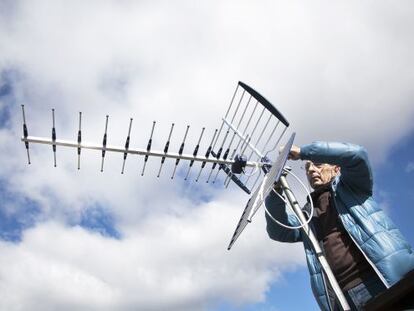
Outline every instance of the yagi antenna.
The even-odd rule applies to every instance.
[[[228,107],[219,127],[215,129],[207,148],[203,148],[201,142],[207,128],[203,127],[192,154],[184,153],[190,125],[187,125],[183,139],[177,153],[170,151],[170,143],[175,123],[171,124],[168,137],[163,150],[153,150],[152,143],[156,122],[153,121],[149,140],[145,149],[130,148],[130,139],[133,119],[130,118],[128,133],[124,147],[107,145],[108,114],[105,123],[105,130],[102,144],[87,143],[82,140],[81,133],[82,112],[79,112],[79,124],[77,140],[61,140],[56,138],[55,115],[56,110],[52,109],[52,137],[48,138],[29,136],[25,113],[24,105],[22,105],[23,124],[23,135],[21,139],[25,145],[28,161],[30,165],[29,143],[52,145],[54,164],[56,168],[56,152],[57,146],[77,148],[77,166],[80,170],[80,157],[82,148],[101,151],[101,172],[103,172],[104,160],[107,153],[123,153],[123,160],[121,174],[124,173],[126,161],[128,154],[133,155],[144,156],[144,162],[140,176],[144,175],[148,159],[153,157],[162,159],[156,177],[160,177],[166,159],[174,159],[175,163],[171,176],[171,181],[175,178],[180,163],[185,162],[186,172],[184,180],[189,180],[190,172],[196,162],[200,163],[200,167],[195,179],[198,182],[205,167],[211,163],[211,167],[206,182],[210,181],[213,175],[212,183],[216,182],[221,171],[227,174],[223,182],[224,188],[228,187],[231,181],[250,196],[228,246],[229,251],[253,218],[269,193],[274,190],[275,183],[282,186],[283,195],[277,193],[281,199],[290,204],[301,225],[295,229],[300,229],[308,238],[318,256],[319,261],[340,303],[343,310],[349,310],[349,306],[326,260],[323,255],[317,240],[308,226],[310,219],[306,220],[298,203],[289,187],[286,179],[289,169],[285,167],[295,136],[293,132],[279,155],[277,151],[290,124],[284,117],[271,103],[255,90],[243,82],[238,82]],[[265,211],[274,222],[280,223],[270,215],[265,206]],[[198,154],[200,150],[205,150],[204,156]]]
[[[24,106],[22,104],[23,126],[23,135],[22,140],[25,145],[29,165],[31,162],[29,148],[31,143],[52,145],[54,167],[57,166],[57,146],[72,147],[77,149],[77,168],[80,169],[82,149],[92,149],[101,151],[101,160],[100,171],[103,172],[104,168],[105,158],[108,153],[118,152],[123,154],[121,174],[124,174],[128,154],[143,155],[143,163],[140,176],[144,176],[149,158],[160,158],[160,165],[156,176],[160,178],[166,159],[173,159],[175,164],[169,178],[175,179],[178,170],[183,161],[186,167],[183,173],[184,180],[190,180],[190,173],[196,163],[200,163],[197,174],[193,177],[197,183],[202,177],[207,182],[215,183],[219,178],[220,172],[224,172],[223,185],[227,188],[232,181],[245,192],[249,194],[253,191],[256,185],[264,175],[259,169],[273,160],[268,158],[268,154],[273,156],[275,147],[279,144],[289,124],[276,108],[261,95],[243,82],[238,82],[218,129],[214,130],[207,146],[203,146],[202,141],[207,132],[207,127],[202,127],[195,147],[191,148],[193,154],[185,154],[190,125],[186,126],[183,138],[177,152],[170,151],[170,143],[175,126],[172,122],[163,150],[153,150],[153,144],[156,121],[152,122],[149,140],[145,149],[130,149],[133,118],[130,118],[126,140],[123,147],[112,146],[108,145],[108,131],[109,115],[106,115],[102,144],[97,144],[84,142],[82,138],[82,123],[83,113],[79,112],[77,140],[73,141],[57,139],[55,108],[52,109],[52,133],[51,138],[29,136]],[[201,176],[206,167],[211,167],[205,177]],[[254,182],[250,184],[250,177],[255,174]],[[281,123],[285,127],[279,130]]]
[[[216,183],[220,178],[220,172],[226,174],[222,182],[225,188],[232,182],[246,193],[254,195],[263,185],[263,181],[269,173],[271,167],[275,165],[277,152],[275,150],[280,143],[289,125],[287,121],[279,111],[259,93],[243,82],[239,82],[236,87],[219,127],[209,132],[206,127],[202,127],[195,146],[191,149],[192,153],[186,154],[190,125],[186,125],[182,140],[175,152],[171,151],[172,146],[170,146],[175,124],[171,124],[163,150],[153,150],[153,144],[156,122],[153,120],[148,142],[146,148],[130,148],[133,118],[130,118],[126,140],[124,147],[108,145],[108,131],[109,115],[106,115],[103,139],[101,144],[84,142],[82,138],[82,123],[83,113],[79,112],[77,140],[62,140],[57,138],[55,108],[52,109],[52,133],[51,138],[29,136],[24,106],[22,104],[23,126],[23,134],[22,139],[26,148],[28,163],[31,163],[29,151],[30,143],[52,145],[54,166],[56,166],[56,146],[77,148],[77,168],[80,169],[81,153],[83,148],[101,151],[101,160],[100,171],[103,172],[105,159],[108,153],[121,153],[123,156],[121,174],[124,174],[126,162],[128,155],[134,155],[143,156],[143,163],[140,172],[141,177],[145,174],[149,158],[160,158],[160,164],[156,176],[160,177],[167,159],[174,159],[170,179],[176,179],[180,165],[184,168],[182,176],[187,181],[193,179],[197,182],[202,178],[207,182]],[[191,170],[200,162],[197,174],[190,179]],[[207,132],[212,136],[207,141],[209,145],[202,145]],[[210,167],[209,172],[202,176],[205,167]],[[253,209],[254,213],[247,219],[251,220],[256,211]],[[238,238],[239,233],[234,237]]]

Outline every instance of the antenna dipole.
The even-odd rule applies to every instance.
[[[78,143],[78,150],[77,148],[78,154],[78,171],[80,168],[80,161],[81,149],[80,144],[81,146],[81,122],[82,112],[79,112],[79,127],[77,139]]]
[[[215,129],[215,131],[209,146],[206,152],[205,157],[207,159],[208,159],[211,153],[212,149],[212,144],[215,138],[217,133],[217,129]],[[202,171],[204,168],[206,164],[206,161],[203,161],[200,168],[199,172],[195,181],[198,182],[200,176]]]
[[[220,159],[221,154],[223,150],[223,146],[229,134],[229,130],[227,130],[226,134],[223,140],[218,152],[217,151],[216,159]],[[213,172],[217,164],[218,163],[213,163],[212,167],[211,169],[207,180],[206,183],[208,183]],[[213,149],[214,151],[214,146]]]
[[[231,123],[228,123],[225,119],[224,121],[228,126],[228,130],[231,129],[233,130],[233,135],[231,140],[225,152],[224,151],[223,159],[225,160],[227,159],[232,145],[234,140],[237,135],[237,130],[234,130],[231,125],[232,124],[234,120],[241,103],[243,98],[243,95],[240,100],[235,113],[232,118]],[[253,96],[250,96],[244,109],[242,114],[236,127],[236,129],[238,129],[244,117],[252,97]],[[221,164],[213,180],[214,184],[222,168]],[[227,174],[227,177],[230,177],[231,172],[230,174]]]
[[[222,126],[217,137],[212,149],[215,150],[215,146],[217,142],[222,128],[224,123],[226,123],[228,127],[224,138],[218,152],[217,151],[216,158],[219,159],[222,153],[224,144],[230,132],[230,127],[226,121],[229,112],[234,99],[234,96],[231,103],[231,104],[222,122]],[[237,114],[244,97],[245,93],[244,89],[231,119],[231,123],[233,122]],[[213,172],[217,164],[215,162],[212,166],[210,173],[206,182],[208,183]],[[228,151],[225,153],[226,157],[226,158],[223,157],[223,159],[227,158],[229,152]],[[217,174],[213,181],[214,182],[217,177]],[[219,169],[218,173],[220,171],[220,167],[219,165]],[[237,92],[237,87],[236,90]]]
[[[147,149],[146,147],[147,152],[150,152],[152,143],[152,139],[156,122],[157,121],[153,121],[151,132],[149,140],[147,144]],[[144,175],[145,167],[146,169],[146,164],[148,160],[148,154],[146,154],[144,158],[144,162],[141,174],[142,177]]]
[[[125,145],[125,150],[127,151],[129,148],[130,140],[130,136],[132,125],[133,118],[130,118],[130,122],[129,127],[128,134]],[[121,174],[125,173],[124,172],[125,164],[128,152],[124,152],[123,162]]]
[[[25,114],[24,106],[22,103],[21,108],[22,106],[23,125],[23,136],[26,140],[28,137],[28,127],[27,129]],[[29,150],[29,142],[27,140],[23,143],[25,143],[26,152],[27,152],[28,163],[29,165],[31,164]]]
[[[164,154],[167,154],[169,147],[171,137],[174,127],[174,123],[172,123],[169,134],[168,139],[164,148]],[[161,164],[158,172],[157,177],[159,177],[163,166],[166,158],[166,156],[163,156],[161,160]]]
[[[101,172],[103,172],[104,160],[106,152],[107,138],[107,133],[108,123],[109,115],[106,115],[105,128],[103,139],[103,144],[102,142],[103,147],[102,152],[101,169]]]
[[[229,106],[227,110],[224,118],[227,118],[228,115],[232,106],[237,92],[239,87],[239,84],[238,84],[235,90],[233,95]],[[224,120],[221,124],[218,134],[215,141],[214,140],[213,147],[212,146],[213,150],[215,146],[220,135],[224,125]],[[244,94],[244,89],[243,91],[243,96]]]
[[[205,127],[203,127],[199,138],[196,146],[193,152],[193,156],[196,157],[198,153],[200,143],[205,130]],[[194,159],[193,158],[190,162],[188,169],[188,170],[184,179],[185,180],[187,180],[188,177],[191,169],[194,163]]]
[[[236,144],[236,148],[233,151],[231,157],[231,159],[233,159],[239,147],[241,142],[245,142],[244,141],[242,137],[244,137],[250,124],[254,114],[255,114],[257,108],[259,103],[257,100],[256,103],[252,112],[250,116],[246,125],[245,125],[241,138],[239,135],[239,140],[237,146]]]
[[[55,110],[56,109],[52,108],[52,141],[55,142],[56,140],[55,120]],[[56,167],[56,144],[53,144],[52,147],[53,152],[54,156],[54,167]]]
[[[185,141],[190,127],[188,124],[186,130],[183,140],[183,141],[180,147],[178,154],[181,156],[183,152],[184,148]],[[180,162],[180,158],[177,158],[175,164],[174,169],[172,174],[171,179],[173,179],[179,162]]]

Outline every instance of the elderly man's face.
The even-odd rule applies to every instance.
[[[306,171],[307,177],[312,188],[317,190],[317,188],[327,184],[339,173],[339,168],[338,166],[321,163],[314,163],[310,161],[306,161]]]

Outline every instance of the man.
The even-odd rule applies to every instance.
[[[293,146],[288,157],[293,160],[306,160],[306,173],[311,186],[314,190],[311,194],[315,209],[311,223],[311,227],[319,241],[329,264],[352,309],[360,310],[367,301],[394,284],[410,271],[414,269],[414,254],[410,246],[386,214],[380,209],[372,198],[373,181],[371,169],[366,152],[362,147],[350,144],[338,143],[316,142],[302,147]],[[294,242],[303,241],[311,280],[312,289],[321,310],[340,310],[322,272],[321,267],[310,244],[300,230],[290,230],[277,225],[266,213],[267,231],[271,239],[284,242]],[[267,208],[274,218],[290,226],[299,226],[298,221],[295,216],[287,213],[284,202],[272,191],[266,199]],[[281,188],[275,187],[281,194]],[[309,204],[304,208],[305,212]]]

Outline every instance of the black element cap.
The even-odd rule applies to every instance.
[[[265,98],[259,93],[255,90],[246,84],[240,81],[239,80],[239,85],[244,89],[258,101],[278,119],[287,127],[289,126],[289,123],[281,113]]]

